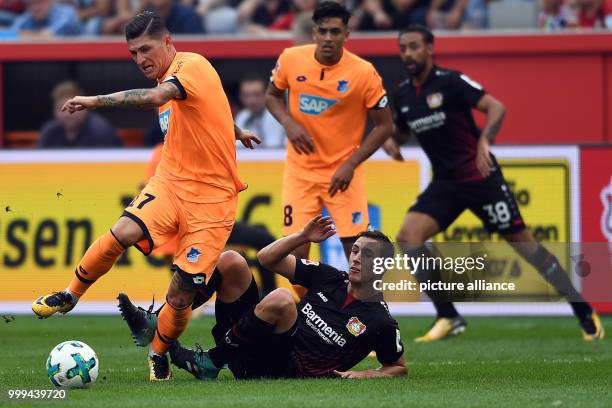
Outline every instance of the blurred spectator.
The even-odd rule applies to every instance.
[[[268,30],[283,30],[287,31],[291,29],[295,17],[301,13],[312,12],[317,5],[319,0],[291,0],[291,9],[287,13],[283,15],[278,17],[272,24],[268,26]]]
[[[204,29],[207,34],[232,34],[238,32],[239,27],[238,22],[238,14],[235,8],[240,0],[199,0],[195,6],[197,12],[203,20]],[[194,7],[192,0],[182,0],[182,4],[189,7]]]
[[[293,21],[292,30],[294,45],[302,45],[309,44],[314,42],[312,32],[315,25],[312,19],[313,12],[304,12],[297,15]]]
[[[173,0],[150,0],[150,9],[156,12],[165,20],[168,30],[173,34],[197,34],[204,33],[204,29],[201,17],[197,13],[192,7],[188,7]]]
[[[78,15],[83,24],[84,28],[83,34],[91,36],[96,36],[101,34],[104,20],[111,16],[112,6],[112,0],[76,0],[74,5],[75,5]]]
[[[59,4],[52,0],[26,0],[27,11],[15,19],[11,29],[18,32],[22,37],[51,38],[57,36],[62,36],[79,35],[83,33],[83,28],[76,11],[72,5],[66,4]]]
[[[71,81],[65,81],[57,85],[52,92],[52,98],[54,106],[54,119],[45,124],[42,129],[38,144],[39,148],[63,148],[118,147],[122,144],[113,126],[99,114],[86,110],[78,111],[72,114],[60,110],[67,100],[82,93],[77,84]]]
[[[114,0],[115,6],[115,12],[114,16],[107,19],[103,22],[102,30],[102,34],[109,35],[125,35],[125,26],[134,16],[143,11],[149,6],[151,0]]]
[[[488,13],[487,0],[469,0],[463,16],[463,20],[460,28],[465,30],[470,29],[484,29],[488,28]]]
[[[576,0],[569,2],[573,10],[574,10],[576,26],[583,28],[608,28],[612,28],[610,25],[610,16],[612,16],[612,2],[609,0]]]
[[[288,0],[244,0],[238,7],[238,23],[242,26],[244,31],[253,33],[266,32],[266,28],[273,24],[278,18],[287,14],[290,10],[290,4]]]
[[[547,30],[558,30],[570,27],[575,27],[577,23],[575,14],[571,7],[563,0],[540,0],[540,11],[538,15],[538,27]]]
[[[11,26],[18,15],[22,13],[25,9],[25,4],[23,0],[0,0],[0,27],[4,27]]]
[[[255,132],[262,140],[262,147],[269,148],[280,148],[285,146],[285,132],[283,128],[266,108],[265,101],[266,82],[262,78],[250,75],[241,80],[239,97],[241,104],[245,107],[236,116],[235,123],[238,127]],[[236,145],[241,147],[241,142]]]
[[[432,0],[427,13],[427,26],[431,29],[442,29],[453,30],[461,28],[464,21],[464,16],[470,0]]]
[[[398,30],[411,24],[417,23],[425,25],[425,21],[429,0],[364,0],[362,7],[363,12],[358,25],[358,30],[363,31],[386,30]]]

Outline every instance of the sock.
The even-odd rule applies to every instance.
[[[100,237],[89,247],[75,271],[75,275],[72,279],[68,287],[69,292],[74,297],[81,297],[89,287],[100,277],[109,271],[120,255],[124,252],[125,248],[110,231]]]
[[[535,267],[538,271],[559,293],[567,299],[575,315],[579,318],[583,319],[592,313],[592,308],[576,290],[571,282],[567,273],[559,263],[557,258],[540,244],[532,257],[526,259],[531,265]]]
[[[230,328],[235,324],[251,309],[259,302],[259,292],[255,279],[251,277],[251,283],[242,295],[238,299],[231,303],[224,303],[217,299],[215,303],[215,315],[216,323],[212,330],[212,334],[216,344],[225,343],[225,335]]]
[[[225,335],[225,342],[220,343],[215,347],[209,350],[209,355],[213,363],[217,367],[222,367],[231,361],[232,357],[236,356],[236,350],[242,346],[255,344],[260,340],[272,334],[275,326],[261,319],[255,315],[255,307],[253,306],[234,326],[229,329]]]
[[[448,301],[449,297],[449,293],[445,291],[433,291],[425,290],[425,292],[431,301],[436,310],[438,318],[453,318],[459,315],[452,302]],[[423,257],[425,258],[434,256],[432,254],[425,244],[415,247],[411,245],[402,244],[400,247],[404,253],[414,258]],[[440,272],[437,268],[426,270],[422,268],[413,275],[420,282],[424,282],[428,281],[435,282],[440,282],[442,279]]]
[[[182,309],[176,309],[167,302],[160,311],[158,317],[158,323],[155,335],[151,344],[151,349],[155,354],[164,355],[174,340],[178,338],[186,328],[188,324],[191,315],[192,309],[190,305]]]
[[[217,268],[215,268],[207,283],[206,280],[206,275],[202,274],[204,278],[203,281],[204,283],[195,285],[196,287],[196,291],[192,305],[192,310],[194,310],[201,306],[209,300],[219,288],[221,284],[221,274]],[[176,267],[177,269],[176,265],[173,265],[173,273]]]

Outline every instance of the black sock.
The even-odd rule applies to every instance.
[[[222,302],[217,298],[215,305],[215,313],[216,323],[212,330],[212,334],[217,345],[225,342],[225,335],[230,328],[235,324],[251,309],[259,302],[259,294],[257,284],[252,276],[251,283],[244,293],[235,301],[231,303],[226,303]]]
[[[196,285],[196,292],[192,306],[193,311],[208,301],[219,287],[221,283],[221,274],[217,268],[215,268],[208,282],[204,282]]]
[[[540,244],[538,248],[533,256],[526,259],[531,265],[535,267],[538,271],[560,294],[566,298],[572,308],[575,315],[579,318],[583,319],[592,313],[592,308],[576,290],[571,282],[567,273],[559,263],[556,257]]]
[[[449,301],[450,297],[448,292],[444,291],[433,291],[425,290],[425,292],[430,299],[436,310],[438,318],[453,318],[459,315],[452,302]],[[420,282],[424,282],[428,281],[437,282],[443,281],[439,270],[435,267],[427,270],[422,268],[415,273],[415,278]],[[432,254],[425,244],[420,245],[416,247],[404,244],[400,247],[402,247],[403,252],[410,256],[415,258],[422,257],[426,258],[434,256]]]
[[[274,330],[274,325],[264,321],[255,315],[255,307],[252,307],[234,326],[229,329],[225,335],[225,341],[219,344],[215,347],[209,350],[209,355],[214,365],[220,367],[229,362],[235,357],[238,350],[241,346],[256,344],[260,340],[272,334]]]

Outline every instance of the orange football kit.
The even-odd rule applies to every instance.
[[[369,221],[367,209],[367,194],[362,166],[357,168],[348,189],[331,197],[328,192],[332,177],[336,171],[359,147],[364,134],[368,110],[386,103],[386,93],[381,79],[373,65],[345,49],[339,62],[332,66],[322,65],[315,58],[315,44],[284,49],[272,73],[271,80],[277,89],[288,90],[288,110],[292,118],[304,127],[313,140],[315,153],[299,155],[292,146],[288,147],[283,180],[283,214],[284,234],[288,235],[299,230],[314,216],[321,213],[324,206],[329,211],[340,237],[352,237],[367,229]]]
[[[160,82],[175,81],[186,98],[172,100],[159,108],[159,122],[165,138],[160,162],[154,175],[142,191],[125,210],[124,214],[139,223],[145,232],[145,239],[134,245],[146,255],[178,234],[178,241],[174,263],[185,272],[210,275],[232,229],[235,217],[237,202],[237,193],[246,187],[238,178],[237,171],[234,127],[229,105],[217,74],[209,63],[200,55],[192,53],[179,53]]]

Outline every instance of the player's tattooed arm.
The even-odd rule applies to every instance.
[[[506,111],[506,109],[501,102],[489,94],[486,94],[481,97],[476,106],[477,109],[487,115],[485,126],[481,134],[481,138],[485,138],[489,143],[493,143],[494,139],[499,132],[501,128]]]
[[[97,95],[98,107],[103,107],[108,108],[112,107],[129,108],[137,108],[146,109],[158,107],[173,99],[182,96],[179,89],[173,82],[164,82],[157,87],[148,89],[133,89],[106,95]]]
[[[476,165],[478,169],[483,177],[489,177],[493,163],[490,153],[490,146],[501,128],[505,114],[506,109],[502,103],[489,94],[484,94],[477,103],[476,108],[487,115],[485,126],[478,142],[476,158]]]

